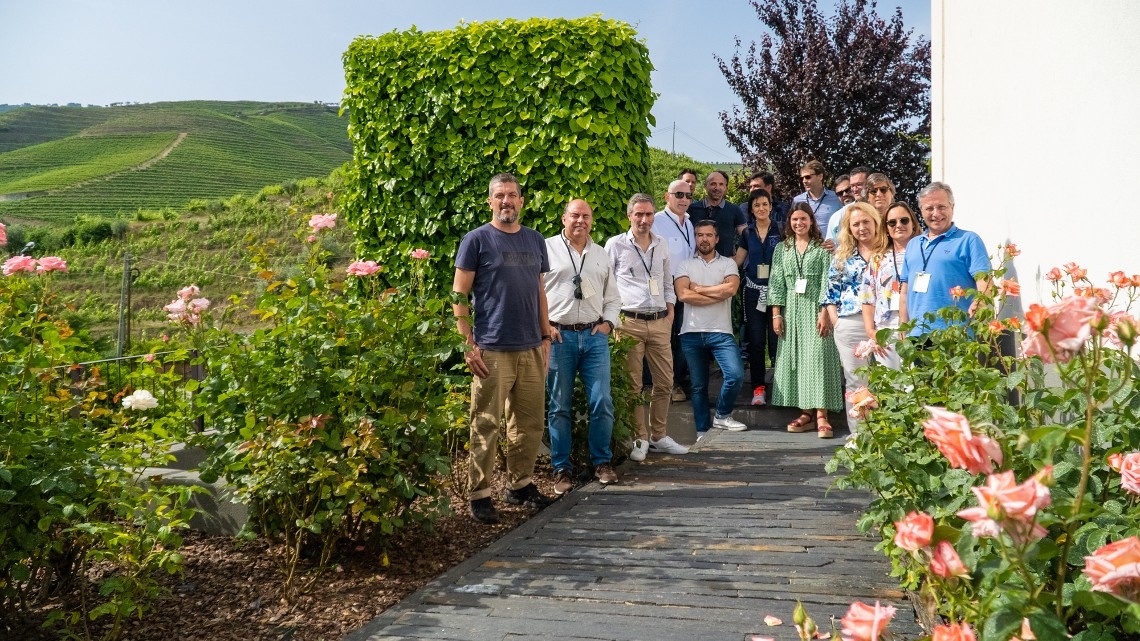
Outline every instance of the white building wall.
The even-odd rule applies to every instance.
[[[954,188],[956,224],[979,233],[991,250],[999,243],[1016,242],[1024,252],[1012,265],[1021,284],[1023,304],[1049,301],[1051,288],[1042,277],[1050,268],[1073,260],[1089,268],[1089,278],[1101,285],[1111,270],[1124,270],[1128,275],[1140,273],[1140,2],[1131,0],[932,0],[932,176]]]

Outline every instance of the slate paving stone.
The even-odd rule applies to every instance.
[[[595,482],[579,487],[479,554],[452,569],[349,636],[345,641],[385,641],[399,639],[495,641],[533,639],[637,641],[706,640],[740,641],[754,635],[788,641],[798,639],[790,620],[796,599],[802,601],[823,630],[843,616],[852,600],[889,603],[899,611],[890,627],[898,640],[923,636],[907,596],[889,576],[890,562],[874,549],[875,539],[859,533],[854,525],[869,498],[862,493],[834,490],[823,468],[842,438],[822,442],[811,434],[789,434],[782,426],[796,414],[786,410],[741,408],[737,411],[754,429],[736,434],[715,430],[686,456],[651,455],[643,464],[628,462],[619,469],[622,482],[604,488]],[[785,620],[784,626],[768,627],[762,621],[769,614]],[[678,404],[673,411],[690,412],[689,404]]]

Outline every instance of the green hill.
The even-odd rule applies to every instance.
[[[0,113],[0,217],[7,221],[68,221],[81,214],[106,217],[129,216],[140,210],[177,208],[194,199],[215,199],[239,193],[254,193],[269,184],[279,184],[306,177],[325,176],[352,156],[344,119],[338,117],[334,108],[317,104],[192,101],[100,108],[86,107],[26,107]]]

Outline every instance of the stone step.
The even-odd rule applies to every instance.
[[[192,529],[212,534],[235,535],[242,529],[249,519],[248,507],[232,500],[232,491],[221,481],[211,484],[203,482],[196,472],[174,468],[146,468],[144,477],[152,482],[196,486],[204,488],[206,492],[196,492],[191,495],[190,506],[201,511],[189,522]]]

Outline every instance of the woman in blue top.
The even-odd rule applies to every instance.
[[[767,352],[774,363],[776,356],[776,336],[770,327],[770,314],[768,310],[768,287],[773,254],[782,236],[777,224],[771,219],[772,204],[770,195],[765,189],[751,191],[747,203],[741,207],[749,214],[749,222],[739,237],[737,250],[734,259],[744,272],[744,304],[745,336],[748,347],[748,359],[753,390],[752,405],[765,405],[765,357]]]
[[[843,368],[847,394],[867,385],[866,380],[856,374],[857,370],[867,364],[867,359],[855,357],[855,347],[867,338],[863,317],[863,305],[868,294],[862,286],[865,274],[873,257],[881,257],[886,249],[888,238],[879,213],[871,204],[857,201],[848,207],[838,237],[838,246],[828,272],[828,286],[825,302],[834,329],[835,341]],[[856,433],[857,421],[849,415],[853,404],[848,400],[846,404],[851,435]]]

